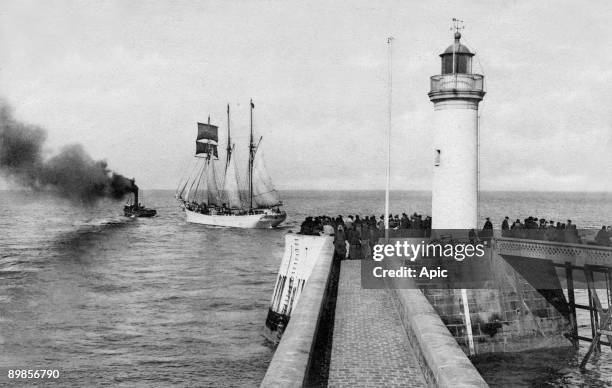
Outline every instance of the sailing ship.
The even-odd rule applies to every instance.
[[[242,187],[234,155],[235,147],[232,143],[230,131],[230,108],[228,103],[227,110],[227,144],[223,174],[220,180],[217,164],[219,160],[218,147],[219,143],[218,126],[211,124],[209,116],[208,123],[197,123],[198,131],[196,141],[195,161],[190,173],[181,181],[177,190],[176,197],[185,213],[187,222],[216,226],[244,228],[270,228],[278,226],[286,219],[286,213],[280,209],[282,202],[266,170],[260,148],[262,136],[255,145],[253,130],[253,117],[254,103],[250,100],[250,134],[248,150],[247,188]]]

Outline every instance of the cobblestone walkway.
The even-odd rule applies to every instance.
[[[341,268],[335,317],[331,358],[328,383],[329,387],[426,387],[422,373],[408,341],[397,312],[387,290],[362,289],[360,285],[360,262],[355,259],[341,262]]]

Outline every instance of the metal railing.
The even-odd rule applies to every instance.
[[[484,91],[484,76],[477,74],[463,74],[460,73],[456,74],[448,74],[436,75],[431,77],[431,92],[440,91],[451,91],[455,90],[460,91]]]

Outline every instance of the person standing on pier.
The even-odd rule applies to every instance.
[[[507,215],[502,222],[502,230],[509,230],[509,218]]]
[[[483,231],[486,230],[492,230],[493,228],[493,226],[491,222],[489,217],[487,217],[483,227]]]
[[[487,217],[484,225],[482,231],[482,237],[486,239],[489,238],[491,238],[493,235],[493,226],[490,220],[491,219]]]
[[[502,222],[502,236],[503,236],[507,235],[510,228],[509,223],[509,218],[507,215]]]
[[[595,240],[596,241],[598,245],[606,246],[610,246],[610,235],[607,230],[605,226],[602,226],[601,230],[597,233]]]
[[[402,213],[402,216],[400,222],[400,229],[409,229],[410,227],[410,221],[406,213]]]
[[[345,259],[347,255],[346,242],[346,237],[343,225],[339,224],[336,231],[335,230],[334,240],[335,252],[339,259]]]
[[[353,226],[354,220],[352,215],[349,215],[347,221],[346,219],[345,224],[346,230],[347,232],[351,230]]]
[[[468,234],[468,238],[471,244],[475,244],[478,239],[477,235],[474,229],[470,229],[470,230]]]
[[[384,231],[385,228],[384,215],[381,215],[378,224],[378,229],[382,231]]]
[[[351,230],[350,228],[348,232],[349,250],[349,259],[356,260],[361,259],[360,236],[355,224]]]

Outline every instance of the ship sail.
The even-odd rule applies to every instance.
[[[206,143],[201,140],[197,140],[199,141],[196,141],[196,156],[202,156],[202,155],[206,157],[210,154],[210,155],[216,157],[214,158],[218,158],[218,154],[217,145],[218,144]]]
[[[257,207],[263,208],[266,207],[272,207],[281,204],[280,197],[272,182],[271,178],[266,170],[261,150],[257,150],[254,155],[253,168],[253,200]]]
[[[218,127],[214,125],[202,123],[198,123],[198,133],[196,141],[196,156],[204,155],[207,156],[211,155],[218,159],[218,153],[217,149],[218,141]]]
[[[214,161],[218,159],[218,127],[214,125],[201,123],[197,122],[198,131],[196,143],[195,155],[197,158],[191,174],[189,174],[187,178],[179,187],[177,191],[177,197],[185,202],[206,203],[210,205],[219,205],[220,200],[215,165]]]
[[[214,160],[210,159],[207,161],[208,167],[207,179],[207,183],[208,205],[212,204],[217,206],[221,206],[221,202],[219,190],[218,186],[217,175]]]
[[[202,179],[202,176],[205,170],[205,161],[199,160],[195,167],[196,174],[190,177],[185,184],[185,196],[184,201],[197,201],[197,191],[199,186]]]
[[[198,131],[197,140],[211,140],[218,143],[218,127],[214,125],[210,124],[202,123],[198,122]]]
[[[222,198],[224,202],[228,207],[233,209],[242,208],[242,204],[240,198],[240,191],[238,183],[237,171],[235,162],[235,158],[231,157],[228,164],[226,168],[223,186],[223,193]]]

